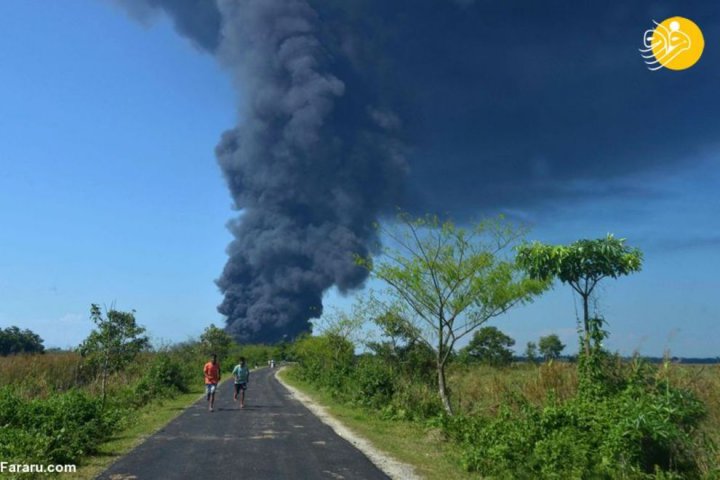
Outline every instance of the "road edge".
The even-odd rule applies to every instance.
[[[274,375],[277,381],[290,392],[290,394],[307,408],[322,422],[327,425],[337,434],[363,453],[370,461],[393,480],[422,480],[422,477],[418,476],[411,465],[401,462],[374,447],[370,441],[358,435],[338,420],[330,415],[326,408],[301,391],[283,381],[278,375],[285,367],[281,367]]]

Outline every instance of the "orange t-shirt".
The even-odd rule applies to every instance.
[[[205,364],[204,368],[205,384],[217,384],[220,379],[220,367],[219,362],[214,364],[210,361]]]

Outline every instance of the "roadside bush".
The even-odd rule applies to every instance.
[[[308,336],[297,341],[294,346],[293,353],[298,363],[298,376],[302,379],[328,389],[332,393],[338,395],[342,394],[347,386],[347,381],[352,370],[354,359],[354,345],[349,341],[339,336],[329,334],[315,337]]]
[[[44,463],[71,463],[77,461],[81,455],[91,452],[97,443],[110,435],[117,424],[119,416],[111,409],[104,409],[100,400],[76,389],[44,399],[25,400],[6,386],[0,393],[0,416],[3,427],[0,431],[0,457],[26,462],[37,461]]]
[[[165,389],[169,389],[176,393],[187,393],[189,390],[188,379],[183,371],[182,366],[179,361],[167,354],[161,353],[156,356],[148,372],[147,376],[151,381]]]
[[[50,438],[42,435],[37,432],[32,432],[22,428],[3,426],[0,430],[0,458],[11,463],[46,463],[48,460],[45,454],[49,449]]]
[[[185,385],[189,386],[202,384],[203,380],[202,367],[209,359],[204,355],[201,344],[191,341],[178,344],[160,352],[166,354],[178,364]],[[228,366],[221,364],[224,369]]]
[[[354,366],[353,373],[349,381],[353,392],[352,396],[355,403],[364,406],[372,408],[380,408],[390,402],[395,391],[395,379],[396,373],[393,368],[381,359],[368,355],[364,355],[359,358]]]
[[[23,401],[21,398],[13,388],[7,386],[0,388],[0,426],[4,426],[15,425],[20,423],[19,415],[21,414],[23,406]]]
[[[444,412],[437,393],[437,386],[427,383],[421,382],[411,378],[399,377],[395,383],[395,391],[390,403],[382,410],[383,415],[387,418],[402,420],[422,421],[438,417]]]
[[[179,393],[186,393],[189,391],[188,380],[180,362],[167,353],[163,352],[156,355],[151,361],[144,374],[132,389],[132,403],[138,406],[144,405],[157,398],[164,398],[173,396]]]
[[[321,336],[300,338],[294,345],[292,353],[299,364],[293,369],[293,374],[303,380],[328,391],[340,401],[348,402],[381,412],[385,418],[412,420],[424,420],[441,415],[442,408],[438,398],[434,375],[429,375],[430,368],[425,368],[432,360],[423,347],[414,345],[398,357],[392,357],[392,361],[386,356],[365,354],[355,358],[353,344],[337,335],[326,334]],[[410,366],[412,373],[407,371]]]
[[[436,360],[434,351],[429,347],[423,343],[416,342],[400,349],[397,361],[404,377],[412,379],[421,383],[427,383],[437,385],[437,379]]]
[[[624,390],[614,395],[594,398],[580,395],[562,404],[550,399],[544,408],[522,403],[515,408],[505,406],[495,418],[461,416],[444,419],[446,433],[461,445],[463,462],[466,468],[491,478],[537,478],[550,479],[581,478],[674,478],[699,478],[699,471],[692,457],[692,436],[705,412],[703,404],[691,393],[673,388],[663,381],[647,386],[640,382],[633,382]]]

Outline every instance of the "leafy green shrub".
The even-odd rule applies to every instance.
[[[201,360],[183,361],[185,357],[178,352],[170,350],[157,353],[149,359],[149,364],[144,366],[142,376],[131,388],[127,388],[117,394],[120,405],[132,405],[136,407],[145,405],[156,399],[172,397],[180,393],[188,393],[192,382],[196,381],[200,370]]]
[[[388,404],[392,397],[395,390],[395,372],[392,367],[382,360],[374,356],[364,355],[359,358],[354,367],[353,372],[349,380],[354,390],[353,395],[355,403],[372,408],[379,408]]]
[[[442,420],[446,433],[461,445],[463,463],[468,470],[474,470],[489,478],[537,478],[541,479],[590,478],[656,479],[709,478],[713,471],[697,453],[698,445],[707,440],[699,429],[707,408],[692,392],[672,386],[667,375],[667,362],[663,372],[655,374],[648,365],[637,360],[628,363],[602,349],[602,341],[608,334],[602,329],[603,319],[595,318],[588,322],[588,353],[581,352],[578,368],[578,393],[558,402],[552,392],[543,404],[531,404],[518,394],[511,398],[511,404],[503,406],[496,417],[457,417]]]
[[[142,381],[149,384],[151,393],[155,396],[160,396],[168,392],[175,393],[179,392],[184,393],[188,392],[187,378],[180,362],[166,353],[158,353],[153,360],[143,376]],[[196,365],[195,369],[200,370]]]
[[[108,437],[117,424],[118,417],[113,410],[103,408],[101,400],[77,390],[73,390],[44,399],[25,400],[7,387],[0,391],[0,415],[3,427],[0,431],[0,457],[26,462],[39,461],[43,463],[72,463],[85,453],[91,452],[96,444],[103,439]]]
[[[418,382],[430,384],[437,386],[437,381],[436,358],[434,351],[424,343],[416,342],[399,349],[398,361],[403,377],[410,378]]]
[[[313,337],[308,336],[295,342],[293,353],[298,362],[298,376],[302,379],[328,389],[334,394],[340,394],[344,392],[347,386],[347,381],[353,367],[354,357],[354,345],[349,341],[337,335],[326,334],[321,336]]]
[[[0,430],[0,458],[11,463],[45,463],[49,460],[45,457],[51,439],[36,432],[27,431],[26,429],[17,427],[3,426]]]
[[[437,390],[436,386],[425,382],[421,382],[411,378],[399,377],[395,381],[395,391],[390,403],[381,410],[384,417],[400,420],[407,420],[420,421],[438,417],[444,411],[437,394]]]
[[[184,384],[189,387],[192,385],[198,385],[203,383],[202,367],[209,360],[204,354],[201,345],[196,342],[189,341],[175,345],[158,353],[167,355],[171,359],[178,364]],[[233,367],[228,363],[220,365],[225,369]]]
[[[169,389],[177,392],[186,393],[189,391],[186,378],[183,372],[181,364],[175,359],[164,353],[160,353],[154,359],[145,377],[154,384],[159,389]]]
[[[21,412],[23,405],[23,401],[13,388],[6,386],[1,388],[0,389],[0,427],[11,425],[19,424],[19,419],[18,417]]]
[[[581,478],[661,478],[670,478],[676,474],[691,479],[699,474],[690,452],[693,432],[704,414],[704,405],[689,393],[660,382],[651,386],[634,383],[618,394],[594,398],[580,395],[563,404],[557,404],[551,400],[547,406],[540,408],[525,404],[515,408],[504,407],[496,418],[468,417],[447,418],[444,424],[447,434],[462,446],[464,467],[492,478],[537,478],[550,479]]]

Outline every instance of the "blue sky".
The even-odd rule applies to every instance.
[[[224,224],[235,214],[213,152],[223,131],[237,124],[238,94],[217,62],[176,34],[163,17],[149,26],[134,21],[112,3],[99,1],[49,2],[11,0],[0,3],[0,327],[15,325],[37,331],[49,346],[72,346],[80,342],[92,328],[88,316],[90,302],[137,310],[138,319],[156,340],[175,341],[198,335],[209,323],[223,324],[215,307],[223,300],[214,283],[226,261],[225,249],[231,238]],[[568,188],[579,190],[615,189],[624,193],[642,187],[640,194],[598,195],[589,200],[572,199],[537,208],[515,204],[496,207],[533,225],[529,238],[561,243],[612,232],[645,251],[645,268],[633,277],[606,282],[599,301],[612,332],[610,348],[658,356],[667,348],[681,356],[718,356],[720,332],[720,258],[719,142],[688,149],[682,162],[671,167],[637,171],[599,186],[590,181],[568,181]],[[574,306],[569,287],[561,286],[537,301],[492,322],[517,340],[519,347],[543,334],[557,332],[575,351]],[[329,292],[325,304],[344,306],[352,300]]]
[[[0,290],[0,325],[18,324],[39,332],[48,345],[76,345],[89,332],[88,310],[91,302],[138,310],[138,318],[155,337],[179,340],[198,333],[211,322],[220,320],[214,309],[221,299],[213,282],[221,270],[230,236],[224,226],[231,214],[229,199],[214,158],[214,148],[220,133],[235,121],[235,94],[213,60],[184,43],[162,22],[150,30],[130,20],[119,9],[95,0],[68,3],[4,2],[0,6],[0,212]]]

